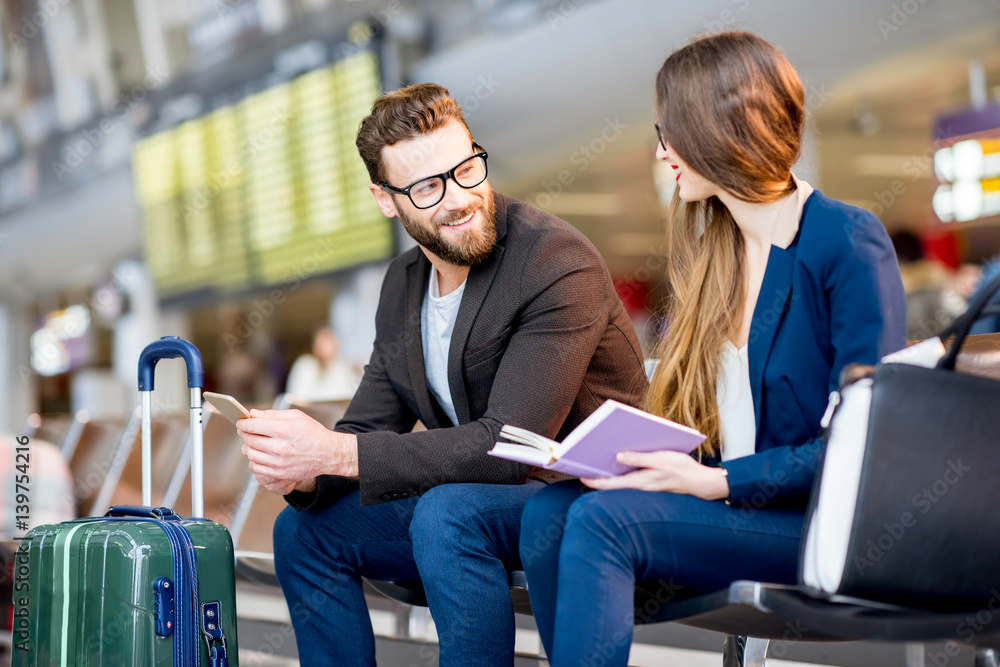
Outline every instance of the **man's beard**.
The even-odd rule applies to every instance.
[[[485,198],[461,212],[428,223],[409,218],[401,211],[396,212],[407,232],[417,243],[443,260],[453,265],[470,267],[479,264],[489,256],[496,243],[495,204],[491,188]],[[483,221],[478,230],[474,227],[461,233],[455,240],[447,240],[442,233],[439,225],[464,219],[474,211],[479,211]]]

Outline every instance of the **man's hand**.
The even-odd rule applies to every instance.
[[[728,482],[721,469],[703,465],[689,455],[671,451],[645,452],[620,452],[616,457],[618,462],[628,465],[639,467],[640,469],[617,477],[596,479],[581,479],[582,483],[591,488],[600,490],[629,488],[652,491],[664,491],[693,496],[706,500],[719,500],[729,497]]]
[[[293,481],[275,479],[261,474],[255,474],[255,477],[260,485],[270,491],[279,495],[286,495],[297,489],[297,482]]]
[[[316,489],[316,479],[295,481],[275,479],[261,474],[255,474],[258,483],[269,491],[281,495],[287,495],[293,491],[310,492]]]
[[[316,476],[327,474],[358,478],[357,441],[354,435],[333,432],[298,410],[251,410],[251,418],[239,420],[237,430],[244,441],[243,452],[249,459],[249,467],[263,486],[274,492],[286,494],[292,490],[309,491],[314,490]]]

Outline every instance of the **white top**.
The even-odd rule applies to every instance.
[[[721,369],[717,382],[716,392],[721,424],[722,448],[722,461],[728,461],[755,453],[756,421],[750,383],[748,353],[748,344],[738,350],[731,341],[726,341],[722,350]]]
[[[722,365],[716,388],[721,425],[722,449],[722,460],[726,461],[755,454],[756,422],[749,376],[748,345],[737,350],[732,341],[726,341],[722,350]],[[789,226],[783,230],[783,237],[772,239],[779,247],[788,248],[800,226],[805,202],[814,190],[811,185],[792,174],[797,188],[793,201],[796,207],[794,227]]]
[[[421,324],[422,344],[425,368],[429,389],[454,425],[459,425],[451,394],[448,378],[448,361],[450,342],[462,297],[466,284],[466,280],[454,291],[445,296],[439,296],[437,270],[432,267],[428,290],[423,300],[421,314]]]
[[[323,366],[317,358],[311,354],[304,354],[295,361],[290,371],[287,383],[287,391],[297,397],[310,401],[348,400],[353,397],[360,383],[360,378],[350,364],[342,360],[336,359]]]

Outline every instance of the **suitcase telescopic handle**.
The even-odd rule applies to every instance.
[[[166,336],[146,346],[140,355],[138,369],[138,384],[141,400],[142,422],[142,502],[146,507],[152,506],[151,395],[154,385],[154,372],[157,362],[162,359],[182,358],[186,365],[188,386],[190,390],[191,487],[192,491],[192,514],[196,517],[204,517],[203,435],[202,428],[202,398],[201,391],[204,384],[204,368],[201,354],[195,345],[176,336]]]
[[[191,343],[176,336],[165,336],[160,339],[148,345],[140,355],[138,369],[138,385],[139,391],[152,391],[154,387],[154,371],[156,363],[161,359],[182,358],[186,363],[188,388],[204,388],[204,368],[202,359],[199,349]]]

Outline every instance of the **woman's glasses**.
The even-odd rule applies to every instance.
[[[654,125],[659,143],[663,150],[667,152],[667,148],[664,140],[662,136],[661,129],[659,123],[654,123]]]

